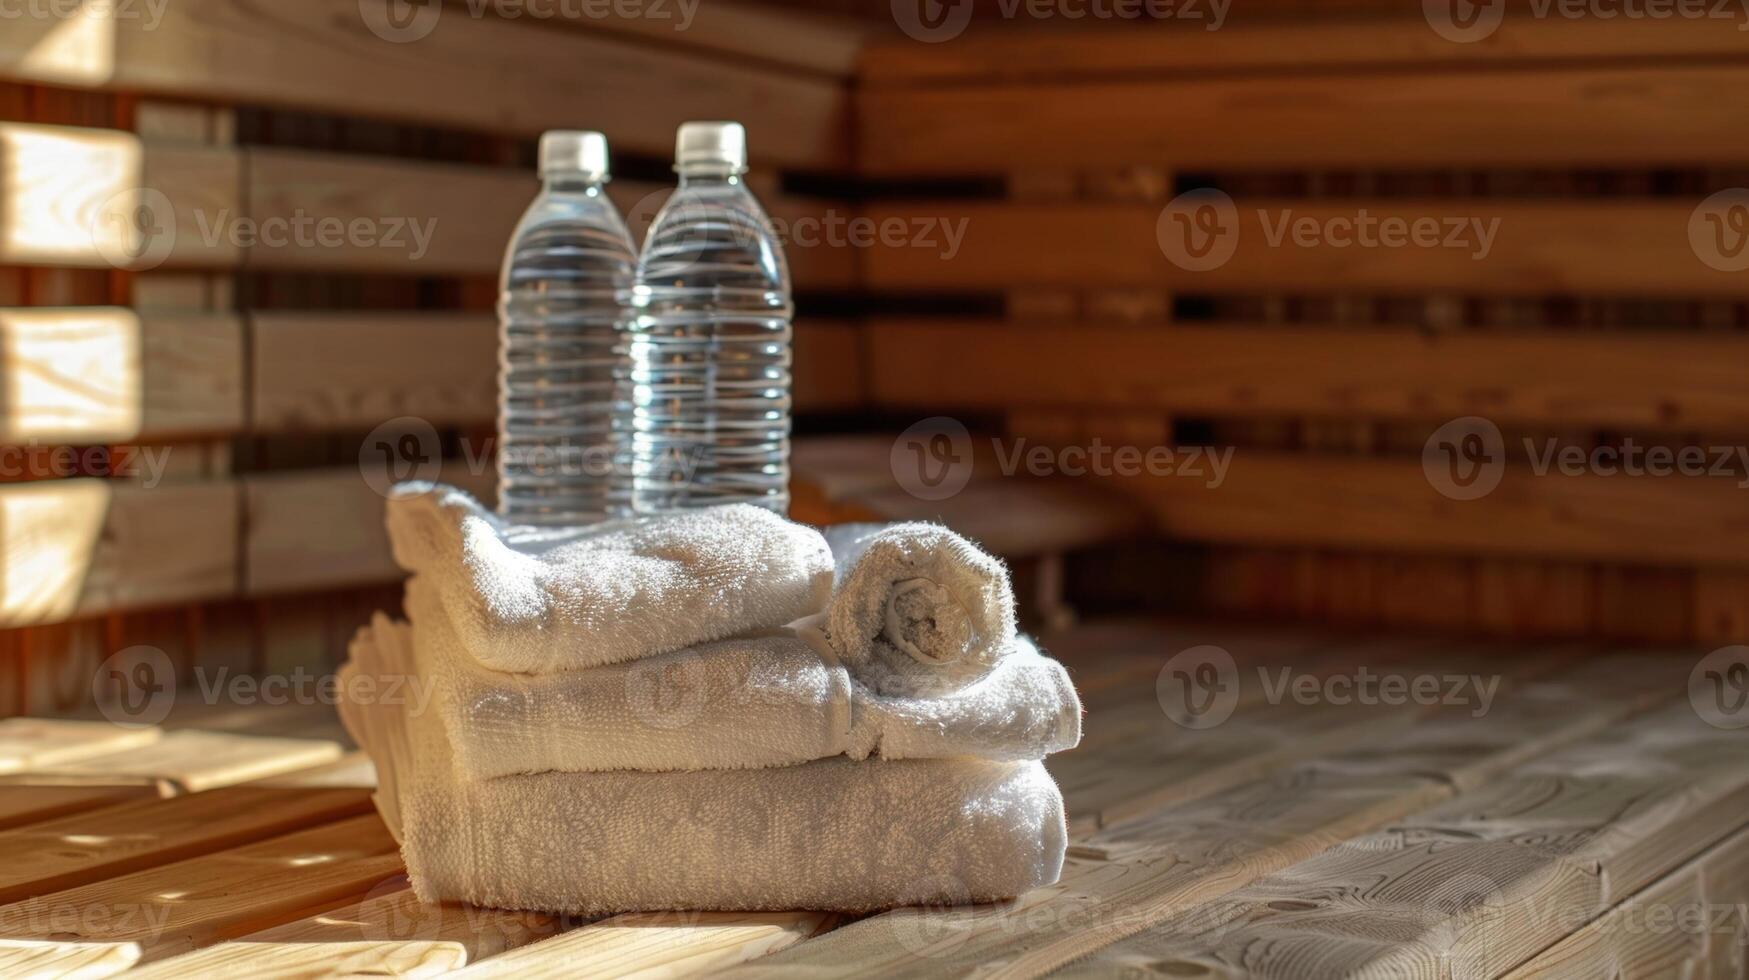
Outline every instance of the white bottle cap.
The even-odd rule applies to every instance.
[[[538,157],[540,174],[544,177],[556,173],[577,174],[590,181],[607,180],[609,173],[608,147],[605,136],[601,132],[552,130],[543,134],[540,140]]]
[[[737,122],[721,121],[687,122],[679,127],[676,140],[676,169],[698,166],[726,168],[734,173],[743,173],[747,167],[746,135],[743,126]]]

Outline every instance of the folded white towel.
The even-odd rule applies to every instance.
[[[449,692],[442,703],[459,771],[466,779],[551,771],[736,769],[788,765],[842,754],[893,759],[969,756],[998,760],[1036,760],[1079,744],[1081,705],[1065,668],[1020,638],[994,671],[973,685],[935,697],[880,691],[853,680],[819,636],[793,631],[722,641],[620,664],[540,675],[515,674],[483,668],[463,650],[435,589],[422,575],[407,584],[406,605],[412,621],[417,669]]]
[[[831,589],[832,561],[822,535],[750,504],[729,505],[669,516],[577,528],[510,527],[461,490],[422,482],[397,485],[387,505],[387,523],[395,559],[406,570],[428,577],[438,589],[465,648],[485,665],[503,671],[537,673],[622,662],[759,630],[776,628],[822,609]]]
[[[379,806],[399,839],[415,892],[422,901],[454,900],[487,906],[590,915],[658,909],[764,910],[806,908],[862,912],[908,904],[1005,899],[1058,879],[1067,845],[1061,796],[1041,764],[962,760],[867,762],[833,759],[775,769],[678,773],[550,773],[477,781],[456,780],[441,715],[409,713],[399,703],[342,701],[341,718],[379,766]],[[353,676],[406,674],[415,667],[408,627],[381,620],[360,632],[340,689],[354,691]]]
[[[1013,592],[1006,566],[964,538],[940,526],[923,522],[886,525],[846,525],[826,530],[836,568],[834,591],[823,620],[823,628],[836,653],[864,681],[882,686],[907,685],[920,692],[947,690],[972,682],[989,670],[1013,641],[1016,630]]]

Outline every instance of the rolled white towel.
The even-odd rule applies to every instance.
[[[997,760],[1036,760],[1079,744],[1081,705],[1065,670],[1022,638],[990,675],[962,689],[926,697],[880,691],[855,681],[820,639],[792,631],[721,641],[621,664],[539,675],[515,674],[484,668],[462,650],[437,593],[420,575],[408,582],[405,603],[412,620],[413,675],[443,686],[447,696],[437,703],[453,742],[458,778],[475,779],[551,771],[738,769],[783,766],[840,755],[894,759],[968,756]],[[389,628],[386,618],[372,625],[377,630]]]
[[[395,560],[406,570],[427,577],[438,590],[467,651],[485,665],[506,672],[538,673],[623,662],[761,630],[777,628],[822,609],[830,593],[833,562],[820,533],[749,504],[729,505],[668,516],[577,528],[552,529],[509,526],[458,488],[412,482],[395,487],[387,507],[387,523]]]
[[[415,892],[422,901],[463,901],[483,906],[590,915],[662,909],[773,910],[803,908],[860,912],[911,904],[1006,899],[1058,879],[1067,846],[1062,797],[1041,764],[951,760],[861,763],[839,758],[774,769],[677,773],[547,773],[478,781],[456,780],[441,712],[409,713],[401,703],[343,701],[340,712],[349,730],[385,770],[377,795],[394,797],[383,813],[397,835]],[[361,632],[345,676],[393,674],[411,664],[407,627],[381,620]],[[396,757],[380,743],[393,736],[412,745]]]
[[[1016,634],[1014,598],[1006,566],[963,537],[937,524],[904,523],[888,525],[848,525],[826,529],[835,565],[835,585],[821,624],[831,646],[861,680],[888,689],[910,686],[922,693],[957,688],[984,676],[1010,646]]]

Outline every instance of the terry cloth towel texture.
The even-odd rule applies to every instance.
[[[1006,899],[1057,879],[1067,847],[1061,795],[1040,763],[964,759],[860,762],[841,757],[774,769],[683,772],[541,773],[478,781],[457,780],[442,710],[420,712],[386,701],[341,701],[341,715],[349,730],[379,764],[378,805],[400,842],[414,890],[420,899],[584,915],[663,909],[771,910],[804,908],[864,912],[903,905]],[[361,630],[342,678],[345,691],[354,675],[407,676],[417,670],[410,627],[381,618]]]
[[[833,563],[824,538],[816,531],[749,504],[724,505],[655,520],[615,522],[583,528],[552,529],[509,526],[460,489],[425,482],[395,486],[387,506],[387,526],[396,562],[434,584],[466,650],[487,667],[507,672],[540,673],[618,663],[785,625],[823,609],[831,589]]]
[[[973,684],[945,692],[884,689],[854,680],[817,635],[789,630],[717,642],[621,664],[541,675],[516,674],[483,668],[462,648],[434,587],[415,575],[405,593],[421,675],[446,688],[442,703],[460,778],[480,779],[520,773],[563,771],[736,769],[787,765],[839,755],[893,759],[968,756],[997,760],[1037,760],[1079,744],[1082,706],[1064,667],[1018,637],[990,673]]]
[[[884,525],[849,525],[827,530],[835,565],[835,588],[821,625],[831,646],[852,672],[867,681],[885,684],[910,681],[940,689],[968,684],[987,672],[1014,640],[1016,629],[1013,592],[1006,566],[965,538],[941,526],[921,522]]]

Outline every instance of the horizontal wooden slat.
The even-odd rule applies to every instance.
[[[170,142],[147,142],[122,131],[0,123],[0,261],[105,268],[231,268],[245,263],[254,269],[495,276],[514,227],[541,187],[533,171],[271,148],[202,147]],[[786,247],[793,279],[801,289],[849,289],[855,281],[857,253],[847,232],[851,209],[828,201],[783,195],[770,171],[759,171],[752,182]],[[654,215],[671,190],[666,184],[616,180],[608,191],[636,233]]]
[[[671,153],[674,124],[686,118],[739,118],[748,125],[754,163],[833,168],[848,160],[845,88],[834,80],[699,57],[677,46],[553,28],[528,18],[473,17],[462,4],[446,10],[426,35],[397,44],[374,34],[367,19],[387,27],[388,0],[306,0],[296,4],[256,5],[224,0],[188,0],[154,7],[154,18],[137,9],[90,6],[82,17],[14,17],[0,40],[0,75],[23,81],[214,100],[252,102],[525,135],[583,125],[602,130],[619,148],[660,155]]]
[[[369,793],[362,790],[305,790],[234,787],[161,801],[150,800],[73,815],[0,834],[0,903],[9,903],[236,846],[315,825],[366,813],[370,810]]]
[[[996,84],[869,90],[859,99],[859,165],[871,174],[1003,173],[1021,159],[1032,168],[1151,163],[1176,167],[1553,166],[1738,163],[1742,151],[1728,136],[1749,117],[1749,65],[1706,65],[1358,72],[1345,75],[1283,75],[1108,81],[1056,85]]]
[[[378,817],[368,814],[221,852],[162,866],[0,907],[0,919],[11,936],[53,930],[58,941],[70,946],[98,942],[136,942],[150,961],[290,921],[364,895],[370,888],[402,871],[398,847]]]
[[[101,480],[75,479],[0,486],[0,541],[4,541],[5,570],[0,585],[0,625],[11,627],[63,620],[69,616],[233,594],[236,588],[239,503],[236,484],[226,482],[161,485],[150,489]]]
[[[553,24],[589,32],[622,34],[655,42],[685,46],[702,54],[721,56],[738,63],[760,62],[783,68],[813,72],[829,78],[847,79],[856,71],[858,55],[868,32],[856,19],[792,9],[776,10],[749,3],[698,3],[688,10],[684,4],[648,5],[645,16],[603,16],[600,8],[559,0],[528,0],[519,6],[529,18],[550,19]]]
[[[252,427],[258,432],[365,429],[398,416],[418,416],[438,425],[491,420],[496,412],[498,331],[491,314],[444,313],[390,314],[265,312],[252,316]]]
[[[1437,419],[1479,414],[1503,423],[1581,424],[1722,431],[1749,429],[1749,341],[1735,334],[1482,331],[1426,333],[1412,326],[1320,328],[1314,327],[906,320],[878,320],[868,325],[866,345],[873,401],[889,407],[991,410],[1028,406],[1143,407],[1181,414],[1350,416]]]
[[[1741,565],[1749,553],[1749,510],[1744,507],[1744,492],[1732,477],[1541,476],[1510,465],[1494,491],[1475,500],[1452,500],[1434,489],[1418,460],[1261,453],[1239,450],[1219,487],[1206,478],[1139,477],[1116,480],[1151,508],[1159,528],[1172,537],[1211,542],[1499,555],[1529,555],[1653,564]]]
[[[235,264],[240,253],[227,239],[208,240],[198,230],[221,214],[238,214],[239,186],[238,158],[234,152],[186,145],[160,145],[147,154],[136,136],[122,131],[0,122],[0,262],[106,268]]]
[[[125,308],[0,309],[0,440],[15,443],[31,441],[91,444],[240,431],[243,419],[243,330],[237,317],[199,314],[141,316]]]
[[[242,480],[248,523],[243,539],[244,593],[251,595],[396,581],[403,574],[392,560],[383,519],[384,499],[355,467],[254,475]],[[495,476],[489,459],[481,472],[470,472],[464,461],[454,460],[443,466],[442,480],[467,489],[489,503]]]
[[[364,900],[151,965],[135,974],[142,980],[208,975],[267,977],[334,976],[433,976],[545,937],[561,927],[559,920],[539,913],[479,908],[451,903],[427,904],[419,901],[401,876],[373,886]]]
[[[937,87],[949,82],[1034,80],[1059,84],[1145,74],[1194,78],[1249,73],[1321,73],[1376,71],[1381,68],[1436,69],[1451,66],[1490,68],[1529,65],[1543,68],[1614,58],[1635,60],[1739,59],[1743,52],[1738,19],[1675,17],[1660,20],[1557,16],[1535,17],[1528,1],[1506,12],[1492,31],[1476,30],[1476,40],[1456,44],[1435,31],[1419,9],[1395,8],[1393,17],[1280,19],[1280,12],[1232,7],[1218,29],[1210,29],[1214,6],[1186,7],[1183,23],[1150,29],[1001,31],[972,27],[957,37],[930,44],[894,40],[871,43],[860,53],[858,79],[864,87]],[[1243,22],[1253,13],[1276,20]]]
[[[84,721],[47,718],[14,717],[0,720],[0,775],[42,769],[83,759],[150,745],[163,735],[157,727],[124,727],[101,721]]]
[[[1325,201],[1237,200],[1237,233],[1231,258],[1215,268],[1193,270],[1174,263],[1160,244],[1160,207],[1096,203],[885,202],[869,207],[869,217],[931,231],[896,245],[878,244],[867,251],[867,284],[889,290],[959,290],[1038,286],[1087,287],[1157,286],[1185,291],[1262,290],[1439,290],[1483,293],[1586,293],[1652,295],[1742,292],[1741,278],[1713,268],[1698,258],[1689,238],[1690,219],[1701,199],[1625,199],[1537,202],[1518,200],[1359,200],[1337,204]],[[1365,246],[1342,240],[1357,234],[1352,224],[1325,238],[1330,222],[1399,220],[1428,222],[1438,245]],[[1320,235],[1298,245],[1292,225],[1313,221]],[[964,229],[956,252],[942,228]],[[1446,246],[1454,222],[1461,223],[1463,239]]]
[[[160,781],[174,792],[197,793],[329,764],[339,759],[344,751],[338,743],[320,739],[282,738],[193,730],[174,731],[150,745],[61,765],[48,770],[55,773],[126,778],[143,777]]]

